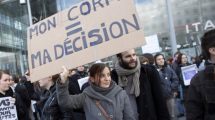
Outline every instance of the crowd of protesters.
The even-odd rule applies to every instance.
[[[202,53],[201,56],[195,58],[191,57],[190,63],[186,54],[179,52],[175,53],[173,58],[166,59],[163,53],[158,53],[154,55],[148,53],[138,56],[137,56],[134,49],[125,51],[116,55],[117,60],[112,71],[109,66],[103,63],[96,63],[90,66],[89,70],[86,70],[84,66],[80,66],[75,69],[68,70],[67,68],[63,66],[63,71],[59,74],[48,76],[34,83],[30,82],[29,71],[24,76],[18,77],[15,75],[11,75],[7,70],[0,70],[0,98],[5,97],[10,97],[10,103],[16,105],[17,114],[19,120],[177,120],[181,116],[186,116],[186,120],[215,120],[215,42],[215,30],[210,30],[204,34],[201,40]],[[195,63],[199,71],[192,79],[189,85],[185,85],[182,73],[182,68],[190,65]],[[79,80],[83,78],[89,80],[85,83],[80,87]]]

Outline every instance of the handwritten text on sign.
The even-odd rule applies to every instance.
[[[68,9],[54,15],[28,28],[28,42],[29,60],[29,64],[31,73],[31,77],[33,81],[45,77],[48,75],[52,75],[60,72],[60,67],[65,64],[67,67],[72,68],[121,52],[144,44],[144,36],[143,31],[140,26],[133,1],[134,0],[91,0],[87,1],[84,1],[77,5],[75,5]]]
[[[4,98],[0,98],[0,120],[18,120],[17,117],[16,106],[11,104],[10,101],[10,97],[2,97]]]

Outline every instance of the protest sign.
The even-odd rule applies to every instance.
[[[143,55],[145,53],[153,53],[160,52],[161,51],[159,43],[159,40],[157,34],[153,35],[147,36],[146,35],[145,40],[147,44],[143,46],[142,47],[142,51]]]
[[[17,115],[16,107],[15,105],[10,103],[10,98],[12,97],[4,97],[0,98],[0,120],[18,120]]]
[[[89,78],[90,77],[83,77],[85,78],[78,79],[78,82],[80,90],[81,90],[83,85],[88,82]]]
[[[186,86],[190,85],[190,82],[193,76],[198,72],[198,68],[197,68],[196,64],[192,64],[194,65],[184,66],[186,67],[181,67],[182,74],[184,83],[185,87]]]
[[[115,54],[126,50],[140,46],[145,44],[143,31],[138,19],[137,13],[136,12],[135,5],[133,0],[101,0],[97,1],[93,0],[89,0],[87,1],[83,1],[78,4],[71,7],[31,26],[28,29],[28,58],[31,77],[31,81],[33,82],[45,77],[56,74],[61,72],[61,66],[65,65],[67,68],[71,69],[81,65],[89,63]]]

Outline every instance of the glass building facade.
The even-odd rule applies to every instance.
[[[27,41],[26,40],[27,36],[26,29],[29,24],[28,19],[27,4],[20,5],[18,0],[0,0],[0,66],[1,69],[10,69],[12,73],[18,73],[20,74],[27,69],[26,45]],[[215,0],[169,0],[170,2],[176,37],[177,48],[182,52],[187,53],[189,57],[195,56],[200,54],[200,39],[203,33],[211,28],[215,28]],[[143,25],[144,33],[146,37],[148,36],[157,35],[157,36],[159,42],[160,52],[164,52],[167,56],[171,56],[171,43],[170,36],[169,25],[166,0],[135,0],[137,11],[139,15],[140,20]],[[33,24],[48,17],[71,6],[80,2],[82,0],[28,0],[30,1]],[[140,54],[143,51],[139,48],[138,50]]]
[[[31,8],[33,23],[35,23],[48,17],[52,15],[69,7],[72,5],[76,4],[80,2],[80,0],[30,0]]]
[[[27,40],[27,34],[26,29],[29,23],[28,21],[28,17],[27,10],[25,5],[21,5],[20,6],[19,1],[13,0],[0,0],[0,69],[8,70],[13,74],[23,74],[26,70],[28,65],[27,64],[27,50],[26,46]]]
[[[200,54],[200,41],[202,34],[206,31],[210,29],[215,28],[215,1],[213,0],[169,0],[172,9],[171,9],[174,25],[176,37],[177,46],[178,50],[185,53],[189,56],[195,56]],[[167,10],[167,5],[166,0],[136,0],[137,10],[144,28],[145,36],[148,36],[156,34],[158,37],[161,50],[163,52],[170,55],[171,51],[171,44],[169,26]]]

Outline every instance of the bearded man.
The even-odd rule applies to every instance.
[[[113,70],[111,75],[113,80],[126,91],[128,95],[135,114],[136,119],[143,120],[168,120],[170,119],[168,111],[164,97],[162,91],[159,74],[155,67],[151,65],[140,65],[139,59],[138,59],[134,49],[117,54],[118,61],[116,62],[115,69]]]

